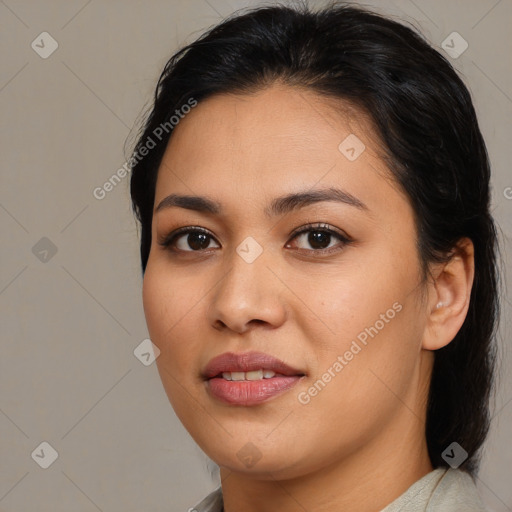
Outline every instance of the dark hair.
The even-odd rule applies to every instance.
[[[275,6],[261,7],[233,15],[176,53],[167,63],[159,79],[152,109],[142,129],[132,157],[131,197],[134,211],[141,225],[141,261],[144,274],[151,246],[151,227],[157,172],[172,129],[168,119],[192,98],[198,101],[218,93],[248,93],[263,89],[278,81],[291,86],[305,87],[326,97],[344,100],[368,114],[381,140],[391,172],[410,200],[414,212],[418,236],[418,252],[425,278],[429,262],[447,261],[458,240],[468,236],[474,243],[475,273],[467,317],[457,335],[447,346],[436,351],[427,409],[426,436],[430,459],[434,467],[448,466],[441,453],[455,440],[469,453],[460,468],[475,476],[479,466],[479,450],[487,435],[489,427],[489,401],[493,387],[496,352],[494,341],[499,314],[496,228],[490,213],[490,168],[485,144],[481,134],[469,92],[448,61],[411,28],[359,7],[336,3],[315,12],[304,4],[295,7]],[[140,159],[140,152],[150,139],[159,139],[155,147]]]

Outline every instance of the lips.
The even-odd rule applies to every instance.
[[[258,352],[250,352],[239,354],[229,352],[213,358],[204,369],[203,374],[208,392],[214,398],[226,404],[244,406],[251,406],[260,404],[290,389],[303,377],[305,373],[286,364],[282,361],[270,355]]]
[[[302,376],[305,374],[301,370],[293,368],[276,358],[267,354],[259,352],[249,352],[237,354],[231,352],[227,352],[212,359],[206,366],[203,372],[203,378],[208,379],[219,376],[225,372],[251,372],[259,370],[268,370],[284,376]]]

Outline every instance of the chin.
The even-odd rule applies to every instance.
[[[310,471],[309,464],[305,464],[308,458],[294,450],[292,458],[290,449],[282,445],[270,444],[247,441],[247,436],[243,436],[243,440],[231,439],[224,444],[213,446],[201,446],[202,450],[220,467],[231,472],[242,473],[263,480],[285,479],[298,477]]]

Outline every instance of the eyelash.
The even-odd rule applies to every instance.
[[[333,229],[328,224],[322,223],[310,223],[292,232],[290,236],[290,241],[305,233],[312,232],[322,232],[340,239],[341,245],[323,249],[298,249],[298,251],[304,251],[317,254],[326,255],[336,252],[341,251],[344,247],[353,241],[344,234]],[[188,226],[176,230],[157,243],[164,248],[177,253],[205,253],[210,249],[198,250],[192,250],[186,251],[176,248],[174,245],[177,239],[185,234],[194,233],[201,233],[215,240],[215,238],[206,229],[196,226]],[[287,247],[290,242],[287,242]]]

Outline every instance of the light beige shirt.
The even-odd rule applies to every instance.
[[[486,512],[472,477],[467,473],[458,469],[437,468],[423,477],[412,485],[399,497],[379,512]],[[222,488],[218,488],[188,512],[223,512]]]

